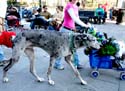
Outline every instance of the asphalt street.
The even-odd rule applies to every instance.
[[[52,75],[52,79],[55,81],[55,85],[53,86],[51,86],[48,84],[46,75],[49,62],[49,56],[46,52],[39,48],[35,48],[35,56],[36,54],[35,60],[36,60],[35,64],[37,72],[40,76],[40,77],[44,77],[46,81],[42,83],[37,82],[35,78],[33,77],[29,71],[29,61],[26,55],[23,53],[18,63],[15,64],[11,70],[9,70],[8,75],[10,81],[7,83],[3,83],[2,80],[2,74],[3,76],[2,70],[2,66],[0,69],[0,91],[125,91],[125,81],[119,80],[120,72],[112,69],[99,69],[100,74],[98,78],[92,78],[90,75],[90,74],[92,70],[89,63],[89,57],[84,54],[83,49],[83,48],[77,50],[81,64],[83,64],[84,68],[80,70],[79,69],[81,76],[82,74],[82,78],[88,82],[88,85],[81,85],[79,79],[74,76],[74,74],[70,68],[64,60],[63,59],[63,63],[65,67],[65,69],[61,71],[56,69],[53,69]],[[97,31],[106,32],[110,38],[110,36],[114,36],[117,40],[124,40],[125,42],[125,26],[124,24],[120,25],[116,25],[115,22],[112,22],[108,21],[104,24],[97,25],[93,25],[99,30]],[[4,50],[4,52],[7,58],[11,57],[11,49],[2,46]],[[25,27],[29,27],[27,22],[23,21],[22,21]]]

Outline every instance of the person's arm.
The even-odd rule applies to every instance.
[[[94,16],[98,16],[98,9],[96,9],[94,14],[96,15]]]
[[[102,9],[101,11],[104,15],[105,12],[103,8]]]
[[[53,17],[49,11],[48,14],[48,18],[52,18]]]
[[[19,12],[17,12],[17,17],[19,20],[20,22],[21,20],[21,18]]]
[[[87,27],[88,29],[89,25],[87,25],[80,20],[79,17],[76,17],[73,9],[71,8],[69,8],[68,11],[69,14],[74,21],[79,25],[83,27]]]

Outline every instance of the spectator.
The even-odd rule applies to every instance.
[[[59,29],[62,23],[63,19],[63,7],[59,6],[57,6],[56,9],[56,11],[54,15],[53,16],[52,26],[49,27],[49,30],[55,30],[59,31]]]
[[[35,23],[34,21],[35,19],[39,14],[39,11],[38,13],[36,9],[33,9],[32,13],[32,17],[29,19],[27,20],[30,21],[30,25],[31,29],[34,29],[36,24]]]
[[[56,20],[58,24],[61,24],[63,20],[63,10],[61,10],[60,6],[57,6],[56,11],[56,12],[53,16],[54,20]]]
[[[109,12],[109,16],[110,20],[113,20],[113,13],[114,7],[111,7],[109,10],[110,14]]]
[[[122,23],[123,16],[124,14],[121,8],[120,10],[119,8],[116,20],[116,24],[118,24]]]
[[[104,17],[107,18],[108,7],[108,3],[106,1],[106,3],[102,5],[102,7],[104,10]]]
[[[104,24],[105,21],[104,16],[105,12],[104,9],[103,9],[101,4],[98,4],[98,8],[96,8],[95,12],[95,16],[94,21],[95,23],[99,23],[100,25],[102,19]]]
[[[85,3],[88,1],[86,0],[82,0],[81,3],[83,9],[85,9]]]
[[[83,27],[87,27],[88,29],[89,25],[87,25],[84,23],[79,19],[78,10],[78,6],[76,6],[76,0],[69,0],[69,1],[66,6],[64,10],[64,20],[62,25],[60,29],[60,32],[66,32],[70,34],[74,33],[75,31],[74,32],[75,28],[75,23],[76,23],[81,26]],[[83,68],[82,67],[82,64],[81,66],[78,58],[77,52],[76,51],[72,54],[74,55],[73,59],[74,57],[73,61],[74,59],[74,65],[79,69]],[[55,63],[55,66],[54,67],[61,70],[64,69],[63,65],[61,63],[61,58],[58,58]]]
[[[37,9],[33,9],[33,15],[31,19],[29,20],[31,21],[30,25],[31,29],[34,29],[35,27],[35,25],[39,25],[41,28],[41,26],[45,28],[46,29],[49,24],[49,22],[45,19],[46,18],[40,15],[41,9],[39,8],[40,9],[35,10]]]
[[[20,15],[17,8],[16,7],[12,7],[8,13],[7,16],[13,15],[16,16],[20,21]]]
[[[11,8],[8,13],[7,16],[7,22],[8,26],[19,26],[20,24],[20,22],[21,18],[17,8],[15,7],[11,7]]]
[[[40,14],[43,16],[47,19],[51,18],[53,16],[46,10],[48,9],[46,5],[44,5],[43,8],[43,10]]]
[[[39,14],[41,13],[42,9],[40,8],[38,8],[37,11]]]
[[[2,31],[3,32],[5,30],[4,27],[4,20],[6,15],[7,7],[7,0],[0,0],[0,35]],[[0,61],[3,61],[5,58],[3,51],[0,45]],[[3,66],[3,64],[0,64],[0,66]]]
[[[22,15],[21,13],[22,17],[23,18],[31,18],[32,16],[32,10],[26,8],[22,8]]]
[[[80,3],[79,1],[75,4],[79,7],[80,7]]]

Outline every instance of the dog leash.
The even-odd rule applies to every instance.
[[[76,54],[76,48],[74,42],[74,38],[75,38],[73,34],[74,33],[71,33],[70,38],[70,49],[72,54],[74,65],[76,68],[78,65],[78,61],[75,60],[79,60],[77,58],[79,57],[75,57],[79,55]]]

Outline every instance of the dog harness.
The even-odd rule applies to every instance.
[[[16,36],[16,33],[11,31],[3,31],[2,33],[1,31],[0,38],[0,45],[4,45],[10,48],[12,48],[13,44],[11,38],[14,36]]]

